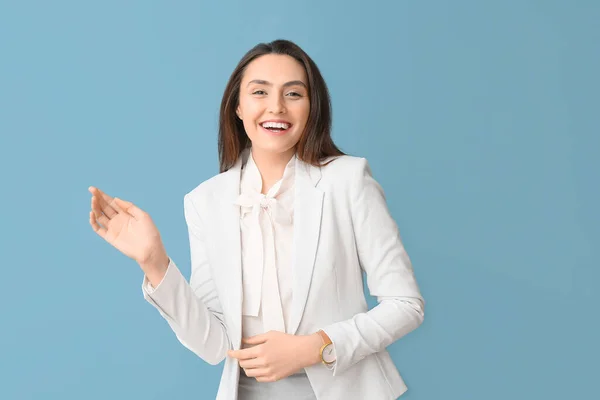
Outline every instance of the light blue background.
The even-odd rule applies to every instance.
[[[286,38],[296,41],[317,61],[330,87],[334,108],[334,139],[346,152],[368,158],[400,228],[427,303],[425,324],[389,348],[410,389],[402,399],[590,399],[597,395],[599,344],[599,220],[600,4],[596,1],[294,1],[177,1],[4,1],[0,3],[0,229],[1,263],[0,399],[212,399],[216,392],[222,366],[211,367],[182,346],[157,312],[143,300],[139,266],[99,238],[88,225],[89,184],[135,203],[152,215],[174,260],[189,278],[189,250],[182,195],[217,172],[216,132],[219,101],[228,76],[243,53],[258,42]]]

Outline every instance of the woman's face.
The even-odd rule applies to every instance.
[[[310,106],[306,73],[302,65],[292,57],[285,55],[267,54],[254,59],[247,67],[240,84],[239,104],[236,110],[238,117],[242,119],[246,133],[252,143],[253,151],[282,154],[295,151],[295,147],[304,131],[309,114]]]

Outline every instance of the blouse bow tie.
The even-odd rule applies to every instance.
[[[287,225],[292,223],[293,218],[291,213],[278,203],[277,199],[273,197],[268,197],[261,193],[254,191],[241,193],[235,203],[241,207],[240,212],[240,218],[243,219],[248,213],[252,213],[257,217],[262,209],[263,210],[278,223]]]
[[[291,225],[293,221],[293,214],[287,210],[273,197],[269,197],[255,190],[241,193],[235,202],[240,208],[240,220],[243,220],[249,214],[254,217],[245,222],[252,233],[247,238],[248,242],[244,245],[252,249],[254,260],[244,267],[243,286],[245,294],[243,308],[243,315],[249,315],[258,316],[259,309],[262,309],[262,320],[265,331],[274,330],[285,332],[285,324],[283,315],[275,262],[276,257],[274,240],[276,224]],[[261,220],[262,210],[267,218],[264,218],[265,229],[269,231],[267,243],[263,242],[263,234]]]

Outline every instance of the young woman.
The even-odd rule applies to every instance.
[[[166,251],[151,217],[129,201],[113,198],[92,186],[90,223],[97,234],[123,253],[138,262],[144,273],[142,288],[144,298],[158,310],[182,344],[211,365],[225,361],[217,400],[314,399],[396,399],[407,389],[385,347],[418,327],[424,319],[424,303],[395,223],[388,210],[382,189],[373,177],[366,159],[342,154],[330,138],[331,114],[328,90],[316,64],[301,48],[289,41],[280,40],[257,45],[242,58],[226,86],[220,110],[219,148],[220,173],[184,195],[184,213],[189,232],[192,274],[188,283]],[[378,305],[369,311],[363,290],[363,270],[366,274],[369,292],[378,299]]]

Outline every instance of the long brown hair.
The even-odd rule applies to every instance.
[[[220,172],[226,171],[234,165],[244,149],[250,147],[251,143],[243,127],[243,122],[236,116],[236,111],[239,101],[239,92],[243,75],[247,67],[254,59],[267,54],[287,55],[293,57],[304,67],[308,80],[308,87],[310,106],[310,110],[305,129],[301,136],[297,145],[296,152],[299,159],[316,166],[321,166],[324,159],[333,156],[345,155],[334,143],[331,137],[331,104],[329,92],[325,82],[318,68],[312,59],[296,44],[287,40],[276,40],[269,43],[260,43],[247,52],[242,58],[231,75],[224,91],[220,109],[218,146],[219,152]]]

